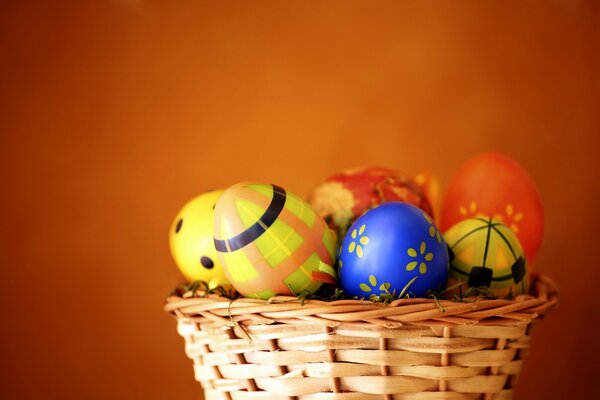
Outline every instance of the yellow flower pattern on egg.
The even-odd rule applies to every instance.
[[[368,284],[366,283],[360,283],[359,288],[365,292],[370,292],[374,289],[376,289],[378,285],[378,281],[376,277],[374,275],[370,275],[368,280],[369,280]],[[378,289],[381,291],[386,291],[390,289],[391,284],[387,282],[385,282],[380,285],[379,285]]]
[[[430,225],[429,229],[428,230],[429,235],[431,238],[435,238],[438,243],[441,243],[442,239],[440,233],[435,226],[434,222],[428,214],[424,213],[422,213],[423,217],[427,220]]]
[[[476,202],[475,201],[471,201],[468,205],[469,206],[459,206],[459,212],[463,217],[467,217],[478,216],[479,214],[477,209],[478,207]]]
[[[418,265],[420,274],[427,274],[427,263],[433,260],[433,252],[427,252],[427,248],[426,244],[423,240],[419,247],[419,251],[413,248],[408,248],[407,253],[411,258],[415,258],[415,260],[409,262],[406,266],[406,270],[410,272],[415,269]]]
[[[496,214],[492,217],[502,222],[506,225],[510,227],[513,232],[519,234],[519,228],[518,224],[523,220],[524,216],[523,212],[516,211],[511,203],[508,203],[505,208],[505,215],[500,214]]]
[[[362,258],[364,253],[363,248],[369,241],[369,236],[364,235],[366,228],[366,224],[362,224],[358,230],[356,228],[352,230],[351,235],[352,240],[348,246],[348,252],[353,254],[356,250],[356,255],[360,258]]]

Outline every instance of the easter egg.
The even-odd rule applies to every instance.
[[[488,287],[492,293],[501,298],[527,293],[528,287],[528,279],[527,268],[524,251],[517,237],[511,229],[499,221],[491,218],[476,217],[464,220],[451,227],[444,235],[450,251],[450,273],[449,286],[453,286],[459,282],[465,282],[465,286],[462,290],[463,294],[468,287]]]
[[[445,231],[458,222],[469,217],[480,216],[489,216],[504,223],[518,236],[529,261],[534,260],[540,246],[543,234],[544,221],[541,200],[534,184],[524,169],[514,160],[504,155],[497,153],[484,153],[469,160],[460,167],[447,188],[443,202],[440,223],[440,228]]]
[[[414,176],[414,182],[419,186],[425,197],[429,201],[431,208],[430,216],[437,218],[439,215],[441,204],[440,182],[438,178],[429,171],[423,171]]]
[[[276,295],[295,295],[306,292],[313,293],[322,286],[323,282],[335,283],[334,257],[335,249],[334,239],[326,224],[305,201],[298,196],[277,185],[250,183],[240,183],[229,188],[222,194],[215,208],[215,221],[214,242],[227,277],[238,292],[247,297],[267,299]]]
[[[428,214],[424,211],[408,203],[391,202],[383,204],[368,211],[354,222],[343,239],[338,265],[341,287],[347,295],[368,298],[373,294],[380,295],[387,292],[400,294],[410,281],[416,278],[407,291],[418,297],[426,296],[428,290],[432,289],[437,290],[445,286],[448,278],[448,251],[445,241]]]
[[[172,255],[176,264],[185,277],[189,281],[201,280],[206,282],[210,289],[228,284],[224,271],[218,258],[213,239],[214,217],[214,206],[222,191],[213,191],[201,195],[188,202],[179,212],[171,225],[169,236],[169,242]]]
[[[411,179],[392,169],[375,167],[368,167],[344,171],[327,179],[313,190],[308,200],[318,214],[326,220],[329,225],[335,232],[340,241],[349,227],[358,217],[371,208],[383,203],[393,201],[400,201],[412,204],[424,210],[428,215],[433,215],[431,205],[420,186]]]

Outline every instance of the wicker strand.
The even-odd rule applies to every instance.
[[[497,343],[495,348],[498,350],[503,350],[505,347],[507,343],[507,339],[505,338],[501,338],[497,340]],[[498,375],[499,371],[499,366],[491,366],[489,371],[490,375]],[[484,400],[493,400],[494,396],[493,394],[488,393],[484,395]]]
[[[449,362],[449,354],[447,353],[441,353],[440,356],[441,360],[440,361],[440,365],[443,367],[448,366]],[[441,392],[445,392],[448,390],[447,381],[444,379],[440,379],[439,384],[438,390]],[[451,338],[451,334],[450,327],[445,326],[447,327],[443,327],[443,335],[441,335],[445,338]]]
[[[332,378],[333,386],[333,393],[337,393],[341,392],[340,385],[340,381],[339,377],[334,377]],[[336,351],[333,349],[328,349],[327,352],[328,357],[328,361],[333,364],[337,363],[336,362]],[[332,327],[328,327],[327,331],[328,335],[333,333],[333,329]]]
[[[216,381],[223,379],[223,377],[218,367],[213,365],[211,369]],[[206,344],[202,345],[203,350],[203,354],[209,354],[210,352],[209,346]],[[208,384],[206,385],[211,389],[215,389],[215,385],[213,381],[208,380]],[[231,396],[228,392],[224,392],[226,393],[223,393],[223,397],[227,400],[232,400]],[[201,365],[200,361],[199,363],[194,365]],[[203,381],[201,382],[206,382],[207,380],[201,380]]]
[[[379,348],[382,352],[387,350],[387,338],[383,337],[379,337]],[[382,376],[388,376],[390,371],[389,365],[385,364],[380,366],[380,371]],[[384,400],[392,400],[392,396],[389,394],[385,394],[384,396]]]
[[[279,348],[277,346],[277,341],[274,339],[270,339],[269,342],[269,349],[272,353],[273,352],[279,351]],[[280,376],[285,376],[289,371],[286,365],[278,365],[277,367],[279,375]],[[294,396],[288,396],[288,400],[296,400],[298,399]]]
[[[258,388],[254,379],[246,379],[248,390],[253,391],[258,391]],[[239,353],[235,353],[234,355],[236,362],[238,365],[242,365],[246,364],[245,356]],[[231,339],[236,338],[232,329],[227,329],[227,333],[228,335]]]

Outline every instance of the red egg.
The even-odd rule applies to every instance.
[[[371,167],[344,171],[328,178],[325,182],[315,188],[309,197],[309,202],[320,216],[324,218],[337,235],[338,239],[342,239],[347,229],[357,218],[370,209],[382,203],[393,201],[400,201],[415,205],[433,217],[433,213],[430,201],[424,193],[421,187],[412,179],[403,175],[396,171],[388,168]]]
[[[443,202],[440,223],[441,230],[445,231],[453,225],[464,219],[481,215],[489,216],[499,220],[509,227],[518,237],[529,261],[534,260],[542,241],[544,220],[542,204],[537,189],[525,169],[514,160],[505,155],[497,153],[484,153],[472,158],[463,164],[455,175],[447,188]]]

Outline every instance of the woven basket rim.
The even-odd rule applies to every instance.
[[[171,296],[166,299],[165,310],[178,318],[192,322],[209,320],[222,326],[257,325],[280,323],[322,323],[333,326],[343,323],[367,323],[392,328],[403,325],[455,326],[460,325],[488,325],[515,326],[524,325],[541,316],[558,305],[559,299],[557,286],[549,277],[538,275],[532,275],[532,294],[520,295],[511,300],[499,299],[481,299],[471,302],[460,302],[422,298],[399,299],[387,304],[365,300],[355,300],[351,299],[328,301],[310,299],[303,301],[291,296],[277,296],[268,300],[241,298],[233,300],[212,294],[204,297],[187,297]]]

